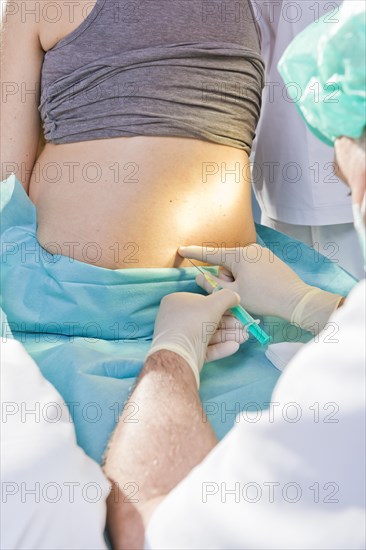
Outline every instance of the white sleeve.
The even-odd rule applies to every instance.
[[[281,14],[282,4],[283,0],[251,0],[253,6],[253,10],[256,20],[259,25],[261,33],[261,52],[267,69],[270,63],[270,59],[275,45],[276,36]]]
[[[153,515],[147,529],[145,548],[150,549],[292,549],[360,549],[365,547],[365,313],[365,284],[363,280],[350,295],[345,306],[338,310],[318,339],[304,347],[288,366],[282,375],[273,395],[271,408],[262,412],[252,404],[250,413],[239,415],[237,424],[197,468],[163,500]]]
[[[99,466],[77,446],[74,428],[69,412],[61,397],[52,385],[45,380],[34,362],[19,341],[9,339],[1,345],[1,395],[2,401],[1,434],[2,438],[1,451],[2,495],[1,510],[2,525],[1,534],[1,548],[12,549],[105,549],[106,545],[103,536],[106,512],[106,500],[109,490],[109,485]]]

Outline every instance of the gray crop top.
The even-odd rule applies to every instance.
[[[260,39],[250,0],[133,0],[98,0],[78,27],[45,53],[41,78],[40,112],[46,141],[58,144],[123,136],[177,136],[201,139],[246,150],[249,154],[260,112],[262,90],[264,83],[264,68],[260,53]]]

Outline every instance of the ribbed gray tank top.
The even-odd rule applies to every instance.
[[[45,54],[41,78],[41,95],[39,109],[42,119],[46,141],[57,144],[123,136],[176,136],[196,138],[243,149],[249,153],[260,111],[261,94],[264,83],[264,67],[260,55],[260,39],[250,0],[232,0],[224,2],[213,0],[135,0],[129,3],[124,0],[98,0],[81,24]]]

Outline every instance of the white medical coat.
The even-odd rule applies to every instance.
[[[363,279],[350,294],[344,306],[333,315],[325,329],[313,342],[306,345],[287,366],[274,390],[271,408],[261,412],[258,405],[252,403],[250,412],[239,415],[235,426],[205,459],[162,502],[153,515],[146,533],[146,549],[241,549],[281,550],[338,549],[347,550],[365,548],[365,283]]]
[[[263,94],[263,102],[252,159],[254,163],[252,174],[254,192],[263,213],[272,219],[286,223],[298,225],[318,226],[348,223],[353,221],[351,203],[347,188],[333,173],[334,152],[332,148],[322,143],[307,127],[292,100],[289,99],[288,91],[277,69],[277,65],[286,48],[295,36],[320,17],[341,4],[341,0],[303,0],[295,2],[288,0],[252,0],[256,7],[256,16],[262,32],[262,53],[266,66],[266,85]],[[336,20],[337,15],[330,16],[330,21]],[[301,96],[301,89],[296,91]]]
[[[20,343],[13,338],[1,343],[1,474],[2,490],[1,513],[1,548],[5,550],[76,549],[94,550],[107,548],[103,537],[106,515],[106,499],[110,487],[100,467],[77,446],[74,427],[69,413],[61,397],[52,385],[43,378],[37,366]]]

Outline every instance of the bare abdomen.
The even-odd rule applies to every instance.
[[[35,164],[30,183],[30,197],[37,207],[38,238],[42,246],[52,253],[60,253],[78,260],[111,269],[124,268],[190,266],[189,262],[176,256],[176,250],[181,245],[210,243],[228,247],[248,244],[256,239],[251,209],[249,161],[244,151],[230,147],[186,138],[135,137],[100,140],[63,145],[47,144]]]

